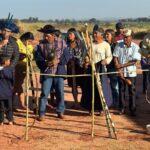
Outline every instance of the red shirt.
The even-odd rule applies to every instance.
[[[123,34],[122,34],[117,35],[116,33],[115,38],[115,43],[119,43],[118,42],[123,40],[124,37]]]

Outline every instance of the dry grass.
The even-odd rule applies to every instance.
[[[42,27],[46,24],[48,23],[28,23],[18,22],[18,24],[20,28],[21,34],[24,32],[29,31],[33,32],[36,37],[40,38],[41,36],[41,34],[36,30]],[[144,33],[142,32],[146,32],[146,33],[150,31],[150,23],[148,22],[142,23],[144,22],[140,23],[132,23],[128,22],[130,23],[125,23],[125,27],[127,28],[131,28],[136,35],[139,32]],[[79,30],[83,30],[82,29],[84,26],[84,24],[80,23],[78,23],[74,26],[70,24],[60,24],[52,23],[52,25],[53,25],[57,28],[61,30],[62,32],[66,32],[69,28],[74,27]],[[110,29],[115,29],[115,23],[117,22],[106,23],[102,23],[104,22],[100,23],[101,24],[99,25],[105,29],[112,28]],[[90,32],[92,31],[94,24],[92,24],[92,23],[88,25],[88,28]],[[139,37],[143,37],[141,36],[143,35],[139,36]],[[50,22],[49,24],[51,24]]]

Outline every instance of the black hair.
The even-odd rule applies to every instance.
[[[34,36],[33,33],[29,32],[24,33],[23,35],[21,35],[20,39],[23,41],[30,40],[34,40]]]
[[[76,29],[75,28],[71,28],[69,29],[68,29],[67,33],[72,32],[76,32]]]
[[[55,33],[53,33],[57,36],[55,37],[58,37],[62,34],[60,30],[55,30]]]
[[[105,35],[106,37],[106,33],[110,33],[112,36],[113,41],[114,41],[115,35],[115,31],[112,29],[109,29],[105,30]]]
[[[69,30],[68,28],[67,34],[66,43],[69,44],[71,42],[69,38],[68,37],[68,36],[70,32],[74,33],[75,37],[75,39],[77,39],[76,32],[77,32],[75,28],[70,28]]]
[[[98,32],[100,32],[103,36],[104,32],[104,29],[100,27],[96,24],[97,25],[94,25],[93,29],[93,33],[97,31]]]

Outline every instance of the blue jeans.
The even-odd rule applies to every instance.
[[[0,98],[0,123],[4,122],[4,114],[6,114],[6,119],[7,117],[8,121],[13,121],[13,117],[12,102],[12,98],[8,98],[8,99],[1,100]]]
[[[117,76],[113,74],[112,74],[108,75],[108,76],[110,80],[110,84],[112,93],[113,102],[113,106],[118,107],[119,105],[119,80]]]
[[[57,104],[56,111],[58,113],[63,113],[65,109],[64,96],[64,78],[59,77],[53,78],[55,77],[48,77],[50,78],[46,78],[42,83],[42,90],[41,97],[39,103],[39,115],[40,117],[45,115],[47,100],[48,96],[50,93],[51,88],[52,84],[53,83],[56,94],[56,100]]]

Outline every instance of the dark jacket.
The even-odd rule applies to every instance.
[[[13,75],[13,69],[4,68],[3,70],[0,70],[0,100],[3,99],[10,99],[8,98],[12,97],[13,89],[13,78],[14,80]]]
[[[114,62],[114,57],[111,62],[106,66],[107,68],[107,72],[115,72],[116,70]],[[109,46],[111,46],[111,50],[112,54],[113,54],[116,44],[114,43]]]
[[[143,58],[142,57],[141,62],[142,69],[150,69],[150,58]]]
[[[11,65],[10,68],[11,66],[14,70],[14,68],[18,61],[19,57],[19,50],[18,46],[16,42],[16,39],[14,37],[10,37],[7,45],[2,47],[1,49],[0,47],[0,54],[10,55],[9,56],[11,61]],[[4,40],[3,39],[1,33],[0,36],[0,41]]]
[[[41,73],[52,74],[48,71],[50,70],[45,71],[47,67],[47,62],[46,64],[47,57],[46,59],[45,53],[40,46],[37,46],[37,50],[36,48],[34,55],[36,63],[41,72]],[[55,74],[59,75],[63,75],[67,74],[67,72],[65,66],[68,62],[71,57],[69,52],[67,48],[62,46],[62,52],[59,59],[59,63],[57,67],[57,70]],[[47,78],[48,76],[46,77],[46,76],[42,79]]]

